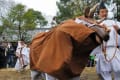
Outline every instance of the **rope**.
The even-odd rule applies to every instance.
[[[116,44],[114,54],[111,59],[108,60],[107,58],[106,49],[107,47],[105,42],[105,45],[102,45],[102,51],[104,55],[105,59],[107,62],[111,62],[113,59],[115,57],[118,45],[118,36],[116,31],[115,29],[116,37]]]

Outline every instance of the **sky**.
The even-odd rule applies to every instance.
[[[23,3],[21,4],[26,5],[27,8],[34,8],[32,9],[37,10],[41,12],[45,15],[55,16],[57,11],[58,11],[56,4],[56,1],[60,1],[58,0],[13,0],[18,3]]]

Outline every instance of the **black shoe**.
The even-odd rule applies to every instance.
[[[23,70],[26,66],[28,65],[23,65]]]

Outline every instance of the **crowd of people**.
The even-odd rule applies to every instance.
[[[16,60],[15,52],[16,46],[15,45],[11,45],[13,44],[8,42],[4,42],[0,44],[0,68],[13,68],[15,66]]]
[[[24,40],[20,40],[20,41],[17,42],[19,43],[2,42],[0,46],[0,68],[14,68],[17,70],[15,71],[20,71],[24,69],[29,63],[29,52],[30,52],[29,48],[27,44],[26,45]]]

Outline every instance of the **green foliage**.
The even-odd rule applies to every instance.
[[[8,33],[5,33],[9,35],[9,37],[13,35],[14,34],[16,34],[16,29],[17,31],[18,29],[17,34],[19,37],[19,39],[23,38],[24,33],[25,35],[29,34],[27,32],[27,30],[32,29],[34,29],[38,26],[43,26],[47,24],[47,22],[44,17],[43,17],[41,12],[33,10],[34,9],[28,9],[27,11],[25,6],[21,4],[16,4],[18,5],[13,6],[8,13],[7,16],[3,17],[2,16],[1,22],[2,20],[2,25],[4,28],[3,32],[7,31]],[[10,32],[12,33],[10,35],[9,32]],[[12,32],[10,31],[11,30],[12,30]]]
[[[57,22],[60,22],[70,18],[73,18],[74,17],[74,13],[76,9],[73,9],[76,7],[72,6],[75,4],[69,0],[62,0],[59,2],[57,2],[57,4],[59,11],[57,14],[57,15],[56,19],[57,17]]]
[[[2,25],[1,27],[0,25],[0,35],[2,35],[3,29]]]
[[[117,4],[117,20],[120,21],[120,0],[115,0],[115,1]]]
[[[24,14],[23,19],[24,17],[24,21],[25,23],[23,28],[26,29],[34,29],[34,27],[38,26],[36,25],[43,26],[47,24],[47,22],[44,17],[43,17],[41,12],[37,11],[35,11],[32,9],[28,9],[28,11]]]
[[[74,18],[78,16],[83,15],[84,7],[86,6],[90,6],[90,7],[97,3],[97,0],[60,0],[60,2],[57,2],[57,4],[59,11],[57,14],[57,18],[56,16],[57,20],[58,23],[65,20],[70,18]]]

